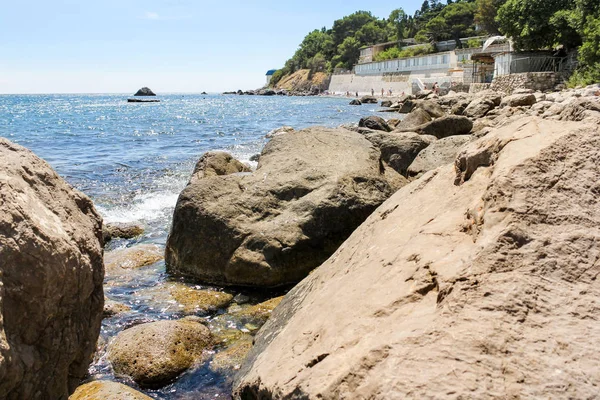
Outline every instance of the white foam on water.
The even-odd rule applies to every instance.
[[[105,222],[114,223],[150,222],[159,220],[164,218],[171,214],[176,204],[179,195],[179,191],[175,192],[161,192],[149,193],[136,196],[130,205],[116,207],[110,209],[100,206],[97,207],[103,217]]]

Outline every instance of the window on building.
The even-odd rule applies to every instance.
[[[443,57],[442,55],[442,64],[446,64],[448,63],[448,59],[449,59],[448,55],[444,55]]]

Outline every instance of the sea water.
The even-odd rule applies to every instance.
[[[160,96],[161,103],[126,103],[127,95],[0,95],[0,135],[26,147],[45,160],[72,185],[91,197],[105,222],[118,222],[142,224],[146,227],[145,235],[134,241],[116,241],[111,248],[128,246],[138,243],[154,243],[164,246],[178,195],[185,186],[198,159],[205,151],[226,150],[243,162],[250,162],[250,157],[259,153],[267,141],[265,135],[272,130],[285,125],[299,129],[315,125],[334,127],[348,123],[357,123],[361,117],[372,115],[379,109],[377,105],[350,106],[348,98],[302,97],[274,97],[172,94]],[[120,331],[138,323],[180,317],[176,310],[163,307],[140,294],[145,289],[159,288],[168,279],[162,262],[131,275],[126,282],[105,286],[105,295],[129,306],[133,310],[125,315],[104,319],[100,341],[106,344]],[[211,372],[206,366],[199,366],[164,388],[145,392],[154,398],[177,399],[228,398],[232,379]],[[90,379],[120,380],[135,387],[135,383],[114,376],[105,354],[101,350],[90,369]]]

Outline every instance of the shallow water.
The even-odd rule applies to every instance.
[[[47,161],[71,184],[91,197],[106,222],[133,222],[143,224],[146,229],[144,236],[133,241],[114,241],[108,250],[140,243],[154,243],[164,246],[177,197],[185,185],[198,158],[208,150],[227,150],[245,163],[266,144],[265,134],[285,124],[298,129],[314,125],[333,127],[346,123],[356,123],[361,117],[374,114],[377,105],[349,106],[346,98],[224,96],[220,95],[171,95],[161,96],[161,102],[148,104],[126,103],[127,95],[0,95],[0,135],[28,148]],[[105,296],[130,306],[131,311],[104,320],[101,335],[101,350],[90,370],[90,379],[112,379],[135,385],[125,379],[115,377],[105,357],[104,346],[120,331],[141,322],[180,318],[184,315],[176,304],[152,295],[169,281],[163,261],[115,280],[106,280]],[[209,360],[189,371],[173,383],[159,390],[145,392],[156,399],[209,399],[229,397],[232,373],[219,374],[209,370]],[[225,317],[217,318],[225,309],[211,315],[201,315],[214,330],[226,328],[244,330],[243,322]],[[383,114],[383,118],[393,118],[392,114]],[[254,297],[255,302],[263,299]]]

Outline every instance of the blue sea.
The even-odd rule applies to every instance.
[[[164,245],[177,197],[186,184],[197,160],[207,150],[226,150],[245,163],[251,156],[259,153],[266,142],[265,135],[272,130],[285,125],[299,129],[315,125],[331,127],[357,122],[361,117],[374,114],[378,109],[378,105],[349,106],[349,98],[303,97],[272,97],[171,94],[159,96],[161,103],[126,103],[127,95],[0,95],[0,135],[26,147],[48,162],[72,185],[91,197],[106,222],[134,222],[146,226],[146,234],[138,240],[111,243],[112,248],[130,246],[140,242]],[[108,343],[120,331],[137,323],[180,317],[176,312],[162,311],[150,298],[139,295],[143,290],[159,287],[169,279],[161,262],[120,283],[105,286],[105,296],[131,306],[132,312],[104,320],[100,343]],[[212,373],[202,364],[165,388],[145,392],[154,398],[175,399],[228,398],[231,379]],[[114,376],[102,349],[90,369],[90,379],[107,379],[120,380],[135,387],[135,383]]]

